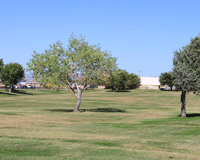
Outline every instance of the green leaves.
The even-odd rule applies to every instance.
[[[167,85],[171,87],[171,90],[173,85],[174,85],[173,80],[174,82],[174,79],[172,75],[172,72],[167,72],[169,73],[165,72],[163,74],[162,72],[159,78],[159,81],[161,85]]]
[[[4,85],[13,85],[18,83],[24,76],[24,70],[22,66],[20,64],[16,63],[10,63],[8,64],[7,64],[3,67],[1,75],[1,80]]]
[[[65,54],[65,50],[62,46],[62,42],[61,44],[59,41],[52,45],[50,45],[50,49],[44,51],[44,53],[39,54],[34,51],[33,58],[29,61],[31,62],[27,63],[28,67],[27,71],[31,71],[34,76],[34,78],[37,82],[38,79],[41,84],[45,84],[49,83],[53,85],[55,84],[58,85],[63,81],[64,81],[64,76],[61,74],[66,74],[66,67],[68,63],[64,58],[63,60],[63,58]]]
[[[112,88],[113,91],[117,90],[116,89],[120,90],[129,89],[134,89],[139,87],[141,79],[140,81],[140,79],[137,75],[132,73],[130,74],[124,70],[121,70],[119,69],[111,73],[107,84],[106,88]]]
[[[100,79],[103,80],[106,74],[108,74],[117,68],[116,65],[116,60],[118,59],[112,57],[106,50],[104,53],[98,45],[93,46],[88,44],[85,40],[84,36],[80,35],[79,38],[72,34],[69,39],[69,44],[67,49],[64,49],[59,41],[52,45],[50,45],[50,49],[47,50],[43,53],[39,54],[34,51],[33,57],[28,64],[28,68],[27,70],[32,72],[35,78],[35,79],[39,79],[40,83],[50,83],[56,85],[65,85],[67,81],[68,85],[69,84],[77,82],[81,85],[92,83],[99,81]]]
[[[182,50],[176,51],[174,52],[174,56],[173,61],[174,65],[172,74],[175,79],[174,80],[175,85],[182,89],[184,91],[193,91],[197,92],[200,91],[200,51],[200,36],[197,36],[191,40],[190,44],[185,46]]]
[[[1,77],[1,73],[3,69],[4,66],[3,59],[0,59],[0,79]]]

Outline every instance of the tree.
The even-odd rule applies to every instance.
[[[4,66],[3,59],[0,59],[0,80],[1,78],[1,73],[3,69]]]
[[[162,72],[159,78],[159,81],[161,85],[168,85],[171,89],[172,92],[172,88],[174,84],[173,81],[174,79],[172,75],[172,72],[164,72],[163,74]]]
[[[20,64],[16,63],[8,63],[10,64],[6,64],[3,68],[1,74],[1,80],[2,82],[5,86],[10,85],[9,93],[10,92],[12,91],[12,86],[18,83],[24,76],[24,70],[22,66]]]
[[[127,80],[128,82],[128,73],[124,70],[119,69],[117,70],[116,70],[110,74],[108,83],[107,84],[106,88],[111,88],[114,93],[116,90],[120,90],[125,89],[128,87]]]
[[[117,70],[111,73],[110,74],[107,79],[106,85],[105,88],[108,89],[112,89],[113,92],[115,92],[118,88],[120,84],[119,81],[120,78],[118,74],[119,71]]]
[[[117,69],[119,70],[117,70],[113,73],[111,74],[109,78],[109,82],[107,84],[106,88],[111,88],[113,92],[114,91],[116,90],[133,89],[138,88],[140,84],[140,79],[137,75],[132,73],[130,74],[125,70]]]
[[[174,54],[173,63],[174,65],[172,74],[174,78],[174,82],[176,86],[180,88],[182,90],[181,99],[181,117],[186,117],[186,109],[185,104],[186,92],[190,92],[191,91],[197,93],[200,91],[200,44],[200,36],[198,36],[192,39],[189,45],[187,45],[178,51],[175,51]]]
[[[39,54],[34,51],[33,57],[28,64],[28,68],[27,70],[32,72],[34,76],[38,78],[40,83],[46,83],[56,85],[58,90],[60,89],[62,85],[66,85],[67,84],[72,91],[74,95],[77,99],[77,103],[74,112],[78,111],[81,104],[82,99],[81,97],[83,92],[87,87],[88,84],[101,80],[116,68],[116,58],[111,57],[111,55],[106,51],[102,51],[98,44],[93,46],[88,44],[85,39],[82,35],[78,38],[72,34],[69,40],[69,44],[67,49],[64,49],[59,41],[52,45],[50,45],[50,49],[45,51],[44,53]],[[73,82],[77,89],[77,93],[73,87]]]
[[[139,76],[135,74],[131,73],[130,75],[129,73],[128,84],[128,88],[131,89],[135,89],[139,87],[141,82],[141,80]]]

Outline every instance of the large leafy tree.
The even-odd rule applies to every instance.
[[[172,72],[164,72],[163,74],[162,72],[159,78],[159,81],[161,85],[168,85],[171,89],[171,91],[174,84],[173,81],[174,79],[172,75]]]
[[[10,92],[12,91],[12,86],[18,83],[24,76],[24,70],[22,66],[23,65],[21,65],[17,63],[8,63],[10,64],[6,64],[3,68],[1,72],[1,80],[2,82],[5,86],[10,85],[9,93]]]
[[[72,34],[69,40],[69,44],[67,49],[62,48],[62,43],[58,42],[52,45],[50,45],[50,49],[46,50],[45,52],[41,54],[34,52],[33,57],[28,64],[28,68],[27,70],[33,73],[34,77],[38,79],[40,83],[47,84],[57,85],[57,90],[63,85],[67,84],[72,91],[74,95],[77,99],[77,103],[74,111],[77,112],[81,104],[83,91],[86,89],[88,84],[97,82],[102,80],[111,72],[116,69],[116,58],[111,57],[111,55],[106,51],[101,51],[100,45],[90,45],[86,42],[84,37],[82,35],[78,38]],[[74,90],[73,84],[75,84],[77,91]]]
[[[192,39],[189,45],[187,45],[178,51],[175,51],[174,53],[173,64],[174,64],[173,71],[174,82],[176,86],[180,88],[182,90],[181,99],[181,117],[186,117],[186,109],[185,104],[186,92],[190,92],[191,91],[195,93],[198,93],[200,90],[200,43],[200,36],[198,36]]]

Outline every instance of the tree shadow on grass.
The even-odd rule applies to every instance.
[[[13,93],[21,94],[26,95],[35,95],[31,93],[26,92],[28,91],[20,90],[14,90]]]
[[[26,92],[28,91],[20,90],[15,90],[10,93],[7,91],[1,92],[0,90],[0,94],[2,94],[12,96],[25,95],[34,95],[31,93]]]
[[[177,92],[181,90],[161,90],[160,88],[160,91],[171,92]]]
[[[2,94],[10,96],[16,96],[16,94],[14,94],[7,92],[0,92],[0,94]]]
[[[107,113],[112,112],[125,112],[125,110],[118,109],[112,108],[96,108],[92,109],[79,109],[79,112],[109,112]],[[58,112],[74,112],[74,110],[72,109],[50,109],[45,111]]]
[[[189,117],[189,118],[192,117],[200,117],[200,113],[188,113],[190,114],[186,114],[186,118]],[[180,117],[181,117],[181,115],[177,116]]]
[[[130,92],[130,90],[116,90],[118,91],[114,91],[117,92]],[[110,90],[111,91],[105,91],[108,92],[114,92]]]

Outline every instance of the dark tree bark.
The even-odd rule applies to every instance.
[[[181,108],[181,117],[186,117],[186,110],[185,103],[186,91],[182,91],[181,98],[181,105],[182,103]]]

